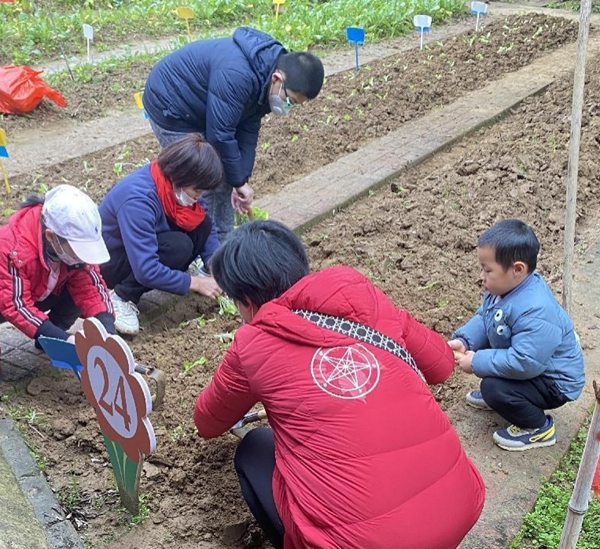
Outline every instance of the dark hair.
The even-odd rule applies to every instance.
[[[529,273],[533,272],[536,268],[539,249],[539,242],[532,228],[523,221],[516,219],[506,219],[498,222],[483,233],[479,238],[477,243],[478,247],[486,247],[495,249],[495,259],[505,270],[511,267],[515,262],[520,261],[524,262],[528,267]]]
[[[19,204],[18,209],[24,209],[26,208],[44,204],[45,198],[40,196],[32,193],[27,196],[25,200]]]
[[[213,256],[210,264],[212,273],[217,283],[232,298],[248,306],[247,298],[259,307],[284,293],[299,280],[309,273],[308,257],[301,240],[283,224],[270,220],[248,222],[235,230]]]
[[[158,156],[158,166],[168,180],[173,184],[174,188],[191,187],[197,190],[213,190],[223,181],[224,175],[223,167],[218,153],[210,143],[199,133],[190,133],[161,150]]]
[[[320,59],[313,54],[306,52],[293,52],[281,54],[277,62],[277,68],[285,73],[285,85],[287,89],[305,96],[309,99],[314,99],[319,93],[322,87],[324,79],[324,68]]]

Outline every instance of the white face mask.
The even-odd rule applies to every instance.
[[[51,244],[59,260],[67,265],[72,266],[77,264],[81,264],[83,262],[79,258],[75,258],[65,252],[59,240],[56,238],[55,242]]]
[[[288,97],[286,97],[286,100],[282,99],[280,95],[281,91],[284,87],[283,81],[280,81],[280,88],[278,93],[274,94],[272,91],[274,84],[271,87],[269,98],[269,105],[272,113],[276,116],[285,116],[289,115],[293,105]]]
[[[174,191],[175,199],[178,204],[184,207],[189,207],[194,205],[197,201],[197,200],[189,196],[183,189],[179,189]]]

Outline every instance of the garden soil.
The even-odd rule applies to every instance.
[[[431,44],[422,51],[414,50],[371,63],[363,67],[360,72],[350,71],[329,77],[320,96],[313,102],[299,107],[287,118],[267,117],[261,130],[254,173],[251,183],[258,196],[277,192],[286,185],[396,129],[402,124],[449,103],[469,91],[479,88],[511,71],[519,69],[538,57],[575,39],[577,34],[576,24],[566,19],[533,14],[526,16],[510,16],[489,24],[481,33],[467,32],[438,43]],[[49,186],[66,182],[83,187],[98,201],[118,180],[155,156],[160,151],[154,136],[150,135],[133,141],[11,179],[16,199],[22,199],[30,192],[36,192],[42,182]],[[106,93],[92,85],[85,94],[99,101],[108,96],[109,78]],[[133,71],[125,77],[133,78]]]
[[[475,251],[476,235],[499,218],[520,217],[533,225],[543,245],[538,266],[557,293],[560,289],[563,213],[572,83],[566,79],[550,87],[543,95],[526,100],[509,118],[444,152],[303,234],[315,270],[338,264],[350,264],[368,276],[400,306],[446,336],[472,314],[480,298]],[[240,320],[218,312],[218,307],[198,297],[181,299],[152,322],[145,320],[143,332],[131,344],[137,361],[164,369],[168,378],[165,405],[150,416],[156,431],[159,451],[147,459],[141,484],[149,519],[130,530],[127,515],[117,512],[118,504],[97,426],[75,378],[56,369],[47,368],[10,399],[10,407],[21,412],[21,427],[38,454],[47,457],[45,472],[76,526],[94,547],[126,548],[268,547],[252,520],[241,497],[231,462],[237,441],[230,434],[211,441],[202,441],[195,435],[192,418],[194,399],[208,382]],[[595,61],[589,62],[580,165],[578,252],[597,236],[600,170],[600,64]],[[455,373],[447,383],[431,389],[452,420],[464,414],[462,398],[475,382],[474,378]],[[594,326],[577,326],[585,347],[594,346]],[[327,149],[337,136],[323,135],[320,149]],[[184,374],[185,368],[202,357],[207,358]]]

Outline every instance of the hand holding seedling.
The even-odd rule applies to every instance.
[[[240,187],[233,189],[231,197],[231,202],[234,210],[241,214],[247,213],[250,209],[254,196],[254,192],[251,186],[247,183],[246,183]]]
[[[191,290],[207,297],[214,299],[221,295],[222,291],[218,285],[213,277],[195,276],[191,276],[190,290]]]
[[[472,362],[475,352],[473,351],[467,351],[463,354],[455,352],[455,361],[457,366],[464,372],[469,374],[473,374],[472,366]]]
[[[472,351],[467,351],[466,347],[462,341],[458,339],[448,341],[448,345],[452,348],[454,355],[455,360],[455,364],[465,373],[472,373],[472,360],[475,353]]]

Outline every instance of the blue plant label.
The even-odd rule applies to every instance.
[[[432,20],[431,16],[425,15],[415,15],[413,19],[413,23],[418,32],[422,33],[426,33],[430,32]]]
[[[0,146],[0,157],[10,158],[7,150],[6,147],[2,146]]]
[[[365,38],[365,32],[363,28],[355,27],[347,27],[346,32],[347,36],[347,40],[350,42],[356,43],[361,45],[364,44]]]
[[[489,5],[484,2],[478,1],[473,1],[471,4],[471,14],[480,15],[485,15],[487,12],[488,6]]]
[[[83,367],[77,354],[75,345],[65,340],[50,337],[40,336],[38,340],[40,344],[50,359],[54,367],[72,369],[78,377]]]

